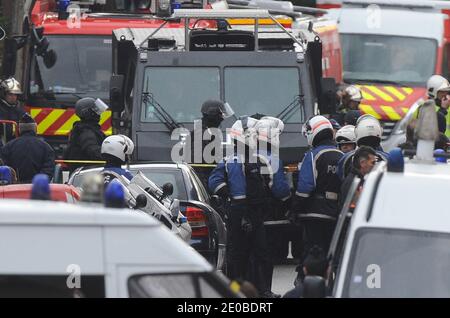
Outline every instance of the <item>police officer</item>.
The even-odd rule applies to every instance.
[[[333,116],[336,121],[342,126],[352,123],[346,122],[346,117],[348,113],[357,114],[360,116],[359,105],[362,99],[362,94],[360,90],[357,86],[351,85],[346,87],[343,91],[341,98],[341,102],[338,108],[337,115]],[[348,117],[347,120],[348,121],[350,117]]]
[[[289,200],[291,196],[290,189],[284,170],[283,163],[279,156],[279,152],[280,136],[284,129],[284,125],[283,121],[277,118],[269,116],[263,116],[257,123],[255,127],[258,140],[258,154],[264,171],[263,176],[271,191],[268,200],[268,214],[264,220],[278,220],[283,219],[290,204]],[[271,228],[269,227],[266,232],[269,249],[272,258],[272,262],[267,269],[266,275],[268,275],[267,280],[271,279],[273,272],[273,266],[271,266],[276,260],[287,256],[288,240],[287,241],[286,231],[282,231],[278,228]],[[283,251],[286,252],[282,256]]]
[[[382,128],[379,121],[374,117],[368,114],[362,116],[358,119],[355,131],[357,147],[362,146],[367,146],[371,147],[376,151],[377,155],[377,160],[383,160],[387,161],[389,154],[385,153],[380,145],[382,134]],[[351,164],[355,151],[355,150],[346,153],[339,162],[338,167],[338,173],[339,177],[342,181],[345,179],[351,168]]]
[[[349,151],[355,150],[356,146],[355,126],[351,125],[346,125],[337,131],[335,138],[335,140],[338,146],[339,150],[340,150],[344,153],[351,152]]]
[[[30,183],[35,175],[42,173],[47,175],[51,180],[53,176],[55,165],[55,154],[53,149],[47,143],[36,136],[37,125],[31,117],[26,112],[19,121],[19,137],[8,142],[1,150],[1,156],[5,164],[16,170],[18,181],[21,183]]]
[[[270,270],[271,262],[268,250],[263,222],[267,207],[267,199],[270,195],[271,190],[261,174],[261,164],[258,160],[256,142],[257,135],[254,127],[258,121],[254,118],[246,117],[235,122],[230,131],[230,135],[234,142],[235,150],[233,155],[224,158],[211,173],[208,184],[210,191],[230,200],[227,222],[229,231],[228,258],[229,271],[228,276],[232,279],[248,279],[255,285],[262,297],[280,297],[270,291],[271,278],[266,274]],[[251,254],[253,258],[251,271],[257,278],[247,278],[251,274],[247,271]],[[271,187],[273,191],[277,187]]]
[[[341,183],[337,175],[337,165],[343,154],[336,146],[333,140],[333,129],[330,121],[321,115],[310,118],[303,126],[303,132],[307,139],[309,146],[313,148],[306,153],[299,169],[297,189],[289,217],[294,222],[302,221],[304,229],[305,251],[309,251],[312,246],[316,245],[324,250],[328,250],[332,235],[334,230],[336,218],[338,213],[338,206],[339,192]],[[301,265],[298,272],[301,274]]]
[[[18,105],[18,99],[22,92],[21,87],[19,82],[13,78],[8,79],[4,80],[0,83],[0,120],[9,120],[14,121],[18,123],[24,112]],[[14,138],[13,129],[11,125],[4,125],[6,132],[6,136],[3,136],[4,132],[3,124],[0,127],[0,137],[5,137],[7,142]]]
[[[103,160],[101,153],[101,146],[105,136],[99,124],[100,116],[108,107],[100,101],[90,97],[86,97],[77,101],[75,105],[75,110],[76,114],[81,120],[75,123],[69,137],[69,144],[64,155],[64,159],[71,160]],[[81,164],[70,164],[70,170],[72,171],[83,165]]]
[[[113,135],[106,138],[103,142],[101,148],[101,153],[106,162],[104,169],[102,171],[105,177],[105,184],[108,184],[115,177],[107,172],[113,172],[117,174],[125,177],[126,179],[131,180],[133,176],[127,169],[123,169],[122,166],[128,162],[129,158],[133,152],[134,148],[134,144],[131,139],[124,135]]]

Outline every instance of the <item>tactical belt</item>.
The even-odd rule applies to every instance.
[[[314,198],[320,199],[324,199],[336,201],[338,200],[338,194],[334,192],[325,192],[325,195],[318,194],[314,194]]]

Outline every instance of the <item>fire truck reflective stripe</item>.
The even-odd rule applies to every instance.
[[[66,111],[64,111],[62,115],[54,121],[52,125],[46,130],[44,134],[51,135],[60,135],[65,133],[60,133],[60,129],[61,127],[72,115],[70,112]]]
[[[381,117],[374,109],[371,105],[364,104],[360,104],[359,106],[360,110],[367,114],[369,114],[373,116],[378,119],[381,119]]]
[[[112,133],[111,113],[110,111],[109,111],[102,113],[101,118],[99,123],[103,132],[107,135],[111,135]]]
[[[41,122],[37,122],[37,130],[38,134],[44,134],[47,129],[66,111],[63,109],[55,109],[50,112]]]
[[[31,109],[30,112],[30,114],[36,122],[36,123],[40,123],[46,116],[46,113],[40,109]]]
[[[372,86],[364,86],[374,94],[378,96],[385,101],[391,102],[395,101],[394,100],[391,96],[384,92],[380,89],[378,87]]]
[[[366,100],[375,101],[377,98],[371,95],[368,91],[366,87],[362,86],[358,86],[361,90],[363,98]]]
[[[393,95],[401,101],[405,100],[406,98],[407,97],[403,94],[396,88],[392,86],[384,86],[383,88],[387,91]]]
[[[414,91],[412,88],[404,87],[399,88],[404,91],[407,95],[411,95]]]
[[[389,118],[390,119],[396,121],[401,119],[402,117],[397,113],[393,107],[389,106],[380,106],[380,107],[385,113]]]
[[[255,21],[254,19],[227,19],[228,22],[232,25],[254,25]],[[292,19],[288,18],[290,19],[276,19],[278,22],[284,26],[291,27],[292,23]],[[272,25],[276,23],[269,19],[258,19],[258,23],[261,25]]]
[[[75,122],[79,120],[79,118],[77,115],[73,114],[72,114],[70,118],[57,130],[56,134],[59,135],[68,135],[72,129]]]
[[[405,115],[408,113],[409,109],[410,108],[404,107],[401,108]]]

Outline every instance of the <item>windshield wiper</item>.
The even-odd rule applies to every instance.
[[[175,129],[178,128],[183,127],[183,125],[179,123],[167,112],[164,109],[155,99],[152,93],[148,92],[143,92],[145,93],[142,93],[143,102],[147,105],[152,105],[155,110],[158,118],[171,132]]]
[[[87,94],[84,92],[75,92],[77,93],[69,92],[55,92],[51,90],[46,90],[48,91],[45,91],[41,94],[48,100],[56,100],[56,97],[54,96],[61,95],[70,95],[76,97],[77,99],[81,99],[83,97],[78,94]]]
[[[351,84],[363,84],[378,83],[387,84],[404,87],[406,85],[400,82],[390,80],[374,79],[344,79],[344,82]]]
[[[304,99],[303,95],[296,95],[292,101],[279,113],[276,117],[283,121],[290,116],[290,114],[300,106],[300,110],[303,119],[305,116],[304,103]]]

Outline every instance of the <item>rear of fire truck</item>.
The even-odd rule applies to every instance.
[[[441,74],[448,75],[448,67],[443,68],[443,51],[445,47],[445,36],[449,23],[448,17],[442,10],[443,2],[423,1],[345,0],[341,9],[330,10],[329,16],[337,20],[340,34],[343,56],[343,79],[345,83],[357,85],[362,90],[363,99],[360,105],[360,111],[374,116],[382,121],[384,130],[383,139],[387,139],[398,121],[419,104],[427,97],[426,88],[426,83],[431,74]]]

